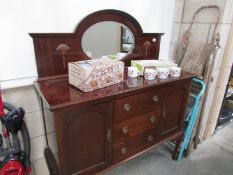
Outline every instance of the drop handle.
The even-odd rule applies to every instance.
[[[122,133],[125,134],[129,133],[128,132],[128,128],[127,127],[123,127],[122,129]]]
[[[110,144],[112,141],[112,133],[110,129],[108,129],[107,132],[107,139]]]
[[[154,98],[152,98],[154,102],[157,102],[158,100],[158,96],[156,95],[154,96],[152,97]]]
[[[125,112],[131,111],[130,110],[131,108],[130,104],[127,103],[126,105],[125,103],[123,108]]]
[[[151,116],[149,120],[151,124],[152,122],[152,124],[155,123],[156,119],[155,116]]]
[[[123,155],[127,153],[127,148],[125,147],[124,146],[121,150],[121,154]]]
[[[147,139],[150,143],[151,142],[154,140],[154,136],[153,135],[149,135]]]

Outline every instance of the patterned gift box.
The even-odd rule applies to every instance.
[[[68,63],[68,69],[69,83],[74,86],[85,92],[93,91],[94,90],[109,86],[123,81],[124,73],[124,62],[120,61],[116,61],[108,58],[107,58],[102,59],[88,60],[84,61],[72,62]]]

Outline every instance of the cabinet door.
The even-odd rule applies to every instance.
[[[110,163],[111,157],[111,147],[109,139],[107,137],[111,128],[111,120],[112,107],[111,103],[105,103],[81,109],[80,109],[63,112],[62,117],[62,135],[64,143],[63,144],[63,153],[65,166],[64,167],[64,174],[91,174],[104,168]]]
[[[188,96],[188,92],[190,84],[190,81],[181,81],[183,82],[178,82],[170,86],[165,89],[164,99],[162,123],[161,124],[160,136],[163,138],[170,135],[182,130],[183,129],[184,119],[184,113],[187,102]]]

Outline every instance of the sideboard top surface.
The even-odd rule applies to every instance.
[[[181,76],[178,78],[169,77],[168,79],[164,80],[156,78],[155,80],[146,80],[141,76],[135,79],[128,78],[126,72],[125,74],[124,81],[120,83],[90,92],[86,93],[69,84],[67,76],[59,77],[51,79],[40,79],[34,82],[34,86],[39,94],[48,106],[51,111],[62,109],[69,107],[82,107],[92,105],[98,103],[106,102],[112,100],[144,92],[151,89],[158,88],[162,87],[171,83],[175,83],[182,80],[189,79],[195,77],[195,75],[184,71],[182,71]]]

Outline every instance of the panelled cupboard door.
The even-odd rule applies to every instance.
[[[63,174],[68,174],[89,175],[95,172],[105,168],[110,163],[111,157],[111,140],[111,136],[109,132],[111,128],[111,123],[112,103],[103,103],[101,104],[92,106],[86,108],[68,111],[65,111],[62,116],[62,125],[64,145],[64,161],[66,169]]]
[[[165,89],[163,110],[162,115],[162,120],[160,132],[160,137],[163,138],[183,129],[184,121],[184,115],[185,109],[187,102],[190,81],[185,81],[180,83],[180,82],[168,87]]]

